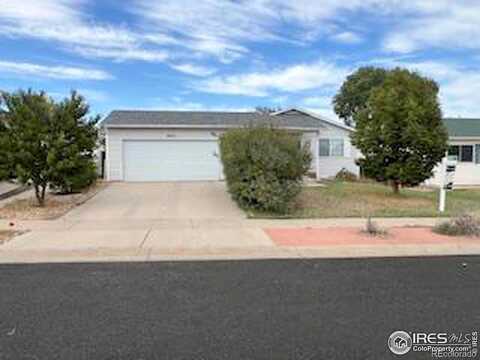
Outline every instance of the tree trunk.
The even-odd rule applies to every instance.
[[[46,186],[44,185],[37,185],[37,184],[34,186],[35,190],[35,195],[39,206],[42,207],[45,205],[45,196]]]
[[[400,183],[397,181],[392,181],[391,184],[394,194],[399,194],[400,190]]]

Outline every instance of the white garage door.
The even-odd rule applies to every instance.
[[[124,141],[123,145],[124,177],[125,181],[185,181],[208,180],[219,180],[221,176],[222,172],[221,164],[218,155],[218,145],[217,141],[168,140],[154,141],[135,141]]]

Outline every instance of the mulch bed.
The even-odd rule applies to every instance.
[[[276,245],[281,246],[328,246],[351,245],[400,245],[445,244],[462,241],[480,241],[480,238],[470,237],[456,237],[441,235],[433,233],[431,228],[427,227],[396,227],[388,229],[387,235],[383,236],[375,236],[362,232],[362,229],[357,227],[332,227],[330,228],[272,228],[264,229],[265,232]]]
[[[99,181],[97,184],[80,193],[65,195],[59,195],[48,193],[46,196],[44,207],[39,207],[34,196],[24,199],[15,200],[3,206],[0,210],[0,218],[12,220],[49,220],[59,218],[75,207],[80,205],[87,201],[107,186],[107,184]]]

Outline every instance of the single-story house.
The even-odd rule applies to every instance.
[[[219,157],[218,138],[224,131],[257,123],[268,123],[287,130],[302,132],[302,142],[310,146],[313,159],[311,169],[318,179],[335,176],[338,171],[344,168],[358,175],[359,170],[355,162],[359,152],[351,145],[349,135],[353,129],[341,123],[298,109],[291,109],[266,115],[255,112],[166,111],[112,111],[103,122],[105,133],[105,178],[110,181],[176,181],[219,180],[223,179],[222,165]]]
[[[448,131],[449,137],[449,148],[448,155],[449,159],[457,161],[456,170],[454,176],[454,186],[459,186],[480,185],[480,119],[466,118],[445,118],[444,122]],[[441,167],[439,166],[435,171],[435,176],[427,181],[427,185],[432,185],[439,186],[443,183]]]

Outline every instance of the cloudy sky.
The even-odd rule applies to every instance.
[[[361,65],[402,66],[417,70],[437,80],[441,86],[441,98],[444,114],[448,116],[480,116],[480,0],[321,0],[253,0],[249,1],[205,0],[100,0],[0,0],[0,89],[10,91],[20,88],[43,89],[59,99],[74,88],[86,96],[95,112],[105,115],[112,109],[136,108],[141,109],[248,110],[258,105],[288,107],[296,106],[332,116],[331,99],[347,75]]]

